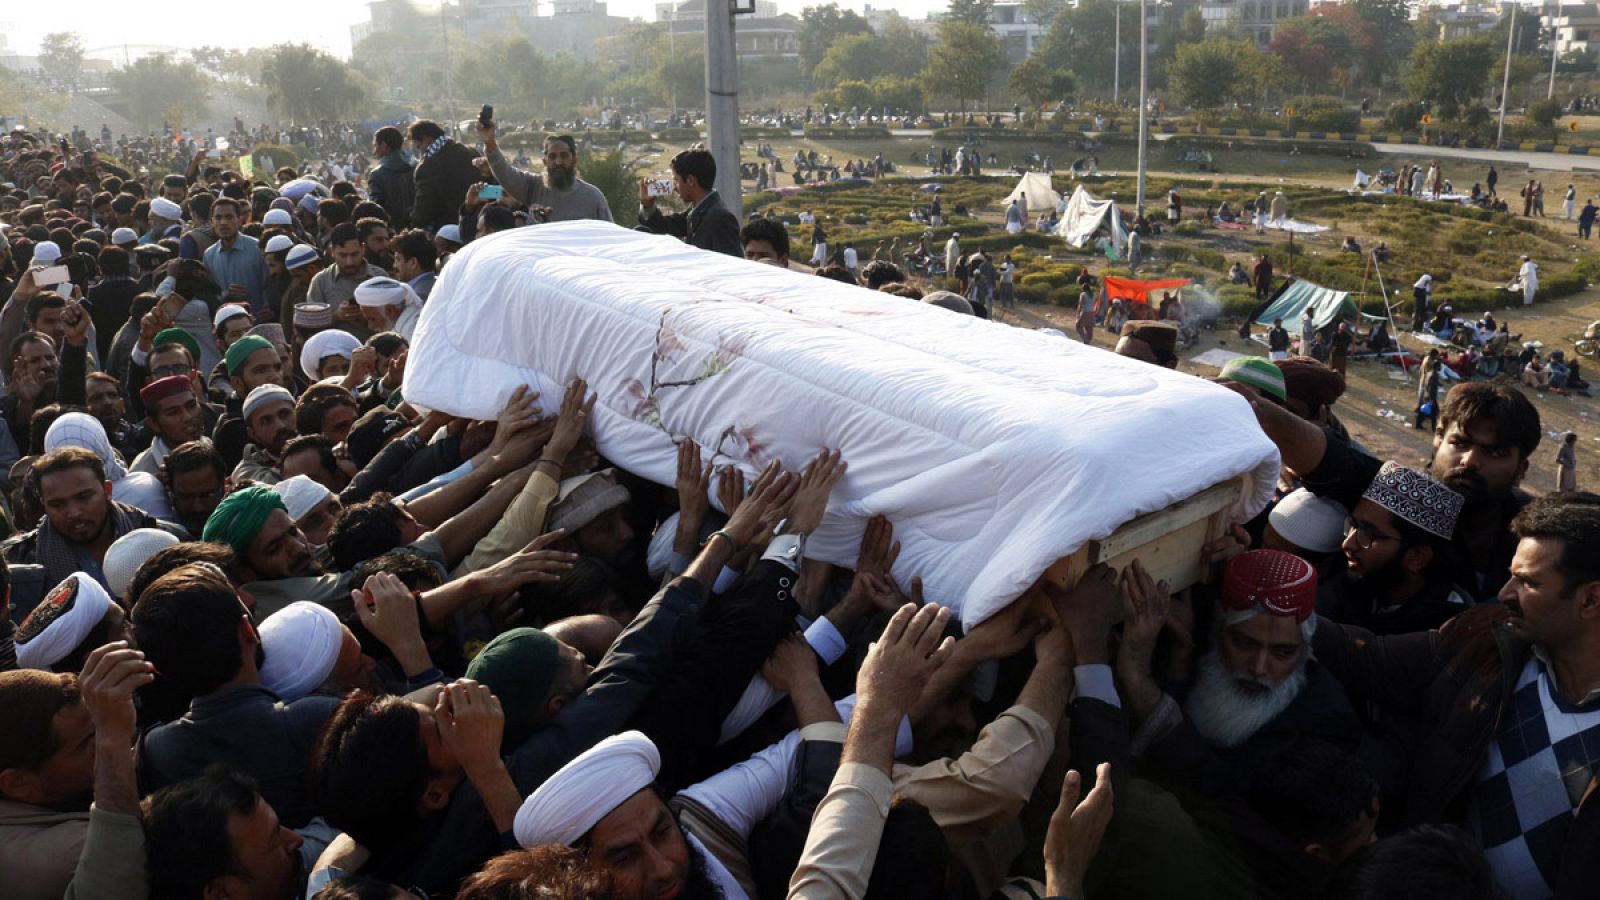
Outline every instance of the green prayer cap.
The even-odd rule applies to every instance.
[[[165,344],[176,343],[185,347],[189,352],[194,363],[198,365],[201,357],[200,344],[193,334],[180,327],[170,327],[157,332],[152,339],[152,348],[159,347]]]
[[[1287,396],[1284,376],[1278,366],[1265,358],[1252,356],[1230,359],[1223,367],[1219,378],[1250,386],[1281,401],[1285,401]]]
[[[230,376],[236,375],[250,355],[262,349],[274,350],[272,343],[265,338],[258,335],[247,335],[237,341],[228,348],[224,357],[227,372]]]
[[[522,626],[502,633],[489,642],[470,663],[466,673],[467,677],[486,685],[501,702],[505,720],[501,750],[508,752],[521,744],[541,722],[545,703],[556,675],[559,659],[559,641],[541,630]]]
[[[269,487],[253,486],[236,491],[224,498],[206,522],[202,535],[203,541],[229,544],[237,553],[244,553],[261,530],[274,509],[288,511],[281,495]]]

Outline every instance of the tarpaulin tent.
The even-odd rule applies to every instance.
[[[1013,191],[1003,200],[1002,205],[1008,207],[1013,200],[1025,199],[1025,211],[1032,214],[1055,209],[1059,195],[1054,191],[1050,175],[1037,172],[1030,172],[1022,175]]]
[[[1192,283],[1192,279],[1148,280],[1144,281],[1106,276],[1104,279],[1107,299],[1124,299],[1135,303],[1148,304],[1151,292],[1177,290]]]
[[[1319,329],[1341,317],[1359,315],[1359,309],[1349,292],[1329,289],[1305,280],[1293,280],[1280,289],[1255,316],[1256,324],[1269,326],[1277,319],[1281,319],[1286,323],[1297,323],[1307,308],[1311,308],[1314,326]]]
[[[1114,246],[1121,247],[1126,244],[1127,234],[1114,201],[1096,199],[1080,184],[1075,189],[1069,200],[1055,233],[1074,247],[1081,248],[1086,245],[1102,227],[1107,229]]]

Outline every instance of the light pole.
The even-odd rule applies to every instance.
[[[1508,102],[1509,81],[1511,58],[1516,26],[1516,16],[1517,4],[1512,2],[1506,53],[1506,61],[1504,73],[1499,114],[1499,119],[1495,149],[1500,149],[1503,141],[1503,137],[1506,109]]]
[[[1558,59],[1558,42],[1559,32],[1557,24],[1557,18],[1560,14],[1560,9],[1558,5],[1550,16],[1551,25],[1549,37],[1550,41],[1550,49],[1552,58],[1549,82],[1547,93],[1547,99],[1553,99]]]
[[[1119,97],[1120,75],[1120,15],[1121,1],[1115,2],[1114,37],[1113,97],[1113,106],[1117,103]]]
[[[1140,22],[1139,33],[1139,54],[1140,64],[1139,97],[1138,170],[1136,208],[1139,216],[1145,213],[1148,121],[1148,41],[1147,37],[1148,21],[1147,0],[1140,0],[1139,5]]]
[[[717,174],[715,185],[724,206],[742,219],[736,44],[735,39],[735,16],[740,10],[733,0],[706,0],[706,53],[707,127],[710,149],[716,161]]]

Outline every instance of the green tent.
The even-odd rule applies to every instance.
[[[1358,316],[1359,309],[1349,292],[1329,289],[1304,280],[1293,280],[1280,289],[1255,316],[1255,324],[1271,326],[1274,320],[1281,319],[1287,327],[1295,328],[1307,308],[1311,308],[1314,326],[1319,330],[1342,316]]]

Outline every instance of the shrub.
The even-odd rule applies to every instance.
[[[1335,97],[1315,96],[1289,98],[1285,106],[1294,108],[1295,114],[1289,121],[1289,126],[1296,131],[1339,132],[1354,132],[1360,127],[1359,111]]]
[[[1563,113],[1562,103],[1554,99],[1544,99],[1528,104],[1526,111],[1526,118],[1535,125],[1544,129],[1549,129],[1553,127],[1556,121]]]
[[[805,128],[805,137],[809,139],[830,140],[889,140],[892,136],[888,128],[876,126],[864,126],[856,128],[812,126]]]
[[[1419,128],[1422,117],[1427,111],[1423,104],[1415,101],[1400,101],[1390,105],[1382,120],[1382,126],[1390,132],[1399,133],[1415,132]]]
[[[257,144],[250,153],[257,173],[257,177],[272,182],[272,174],[278,167],[289,166],[298,169],[301,160],[298,152],[290,146],[277,144]]]
[[[697,128],[663,128],[656,134],[659,140],[677,143],[690,143],[704,140],[705,136]],[[741,134],[743,137],[745,129],[741,129]]]

